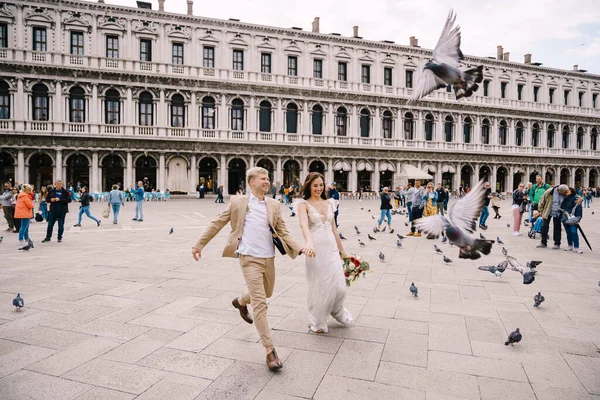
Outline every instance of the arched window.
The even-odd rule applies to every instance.
[[[10,89],[8,84],[4,81],[0,81],[0,119],[10,119],[11,115],[10,104]]]
[[[343,107],[339,107],[337,111],[335,119],[336,125],[336,135],[339,136],[346,136],[347,134],[347,110]]]
[[[591,138],[590,149],[596,151],[598,150],[598,130],[595,128],[593,128],[591,132]]]
[[[153,126],[153,97],[151,93],[147,91],[145,91],[140,94],[139,99],[139,125],[144,126]]]
[[[577,149],[583,149],[584,137],[584,131],[583,127],[579,127],[577,133]]]
[[[171,103],[171,127],[183,128],[185,125],[185,102],[183,96],[180,94],[176,94],[172,96]]]
[[[391,111],[387,110],[383,112],[382,126],[382,130],[383,138],[386,139],[392,139],[393,136],[392,132],[392,115]]]
[[[265,100],[260,103],[259,108],[259,131],[264,132],[271,132],[271,103]]]
[[[408,112],[404,115],[404,139],[407,140],[414,140],[414,117],[412,113]]]
[[[34,85],[32,89],[32,110],[33,112],[32,119],[36,121],[49,121],[49,105],[48,88],[43,84],[39,83]]]
[[[114,89],[110,89],[106,91],[105,98],[105,124],[120,124],[120,96],[118,91]]]
[[[570,132],[568,126],[564,126],[563,128],[562,135],[562,148],[565,149],[569,148]]]
[[[319,105],[315,105],[312,109],[312,134],[318,135],[322,135],[323,119],[323,108]]]
[[[464,121],[463,130],[463,137],[464,143],[471,143],[471,137],[472,127],[473,125],[472,120],[470,117],[466,117]]]
[[[209,96],[207,96],[202,99],[202,128],[205,129],[211,129],[209,130],[215,129],[216,124],[215,123],[215,99]]]
[[[523,146],[523,134],[524,136],[523,126],[522,122],[517,122],[516,127],[515,138],[515,142],[516,146]]]
[[[501,120],[499,124],[498,132],[499,138],[499,144],[502,145],[506,145],[507,143],[507,124],[505,120]]]
[[[293,134],[297,133],[298,117],[298,106],[294,103],[289,103],[286,108],[286,132],[289,133],[293,133]]]
[[[370,114],[369,110],[365,108],[361,110],[360,117],[360,136],[363,137],[369,137],[370,135]]]
[[[429,114],[425,117],[425,140],[430,141],[434,140],[433,139],[434,119],[433,115]]]
[[[231,129],[234,130],[240,131],[244,129],[244,102],[240,99],[235,99],[232,101],[231,118]]]
[[[76,86],[71,88],[69,92],[69,121],[73,123],[81,123],[85,122],[85,92],[80,86]]]
[[[445,137],[445,141],[448,142],[452,142],[453,140],[453,128],[454,122],[452,117],[448,115],[445,119],[444,129]]]
[[[482,122],[481,130],[482,138],[482,144],[490,145],[490,123],[488,119],[484,119]]]
[[[532,127],[532,133],[531,131],[532,136],[532,140],[531,145],[534,147],[539,147],[539,143],[540,127],[538,123],[534,123]]]
[[[554,143],[555,129],[553,125],[551,124],[550,124],[547,129],[547,146],[548,148],[552,148],[554,147]]]

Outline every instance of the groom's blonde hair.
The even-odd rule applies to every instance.
[[[250,184],[250,181],[260,175],[267,175],[268,177],[268,172],[265,168],[259,167],[253,167],[248,170],[246,174],[246,179],[248,184]]]

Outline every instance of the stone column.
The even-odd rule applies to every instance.
[[[159,175],[158,182],[159,188],[163,194],[165,191],[166,174],[165,167],[165,157],[164,153],[160,153],[159,156]]]
[[[97,191],[101,192],[104,191],[103,184],[103,171],[101,165],[98,169],[98,180],[99,190]]]
[[[94,125],[99,123],[99,117],[98,112],[100,104],[98,98],[98,85],[93,83],[92,88],[91,104],[89,104],[89,122]]]
[[[382,138],[381,129],[381,111],[379,107],[378,106],[375,110],[375,114],[373,119],[372,120],[372,137],[377,139],[381,139]]]
[[[277,162],[275,174],[275,179],[277,187],[279,187],[283,182],[283,181],[282,160],[280,156],[277,157]]]
[[[300,184],[303,184],[305,179],[308,174],[308,159],[305,157],[303,157],[302,164],[302,170],[300,174]]]
[[[248,121],[248,125],[246,126],[246,130],[250,132],[255,132],[259,131],[259,127],[257,123],[257,117],[258,111],[255,103],[256,99],[253,97],[251,97],[250,100]]]
[[[62,155],[62,150],[58,149],[60,150],[56,150],[55,165],[55,172],[53,177],[53,181],[55,182],[58,180],[63,180],[62,171],[63,160]]]
[[[586,167],[585,169],[584,167],[584,174],[583,179],[582,186],[587,187],[589,187],[590,183],[590,178],[589,180],[590,174],[590,167]]]
[[[308,108],[308,103],[306,100],[303,104],[303,109],[301,117],[301,127],[298,132],[298,133],[303,134],[309,134],[310,132],[310,114]]]
[[[443,175],[442,168],[442,163],[440,162],[438,162],[436,166],[436,172],[434,178],[434,182],[437,186],[437,183],[442,183],[442,173]],[[437,187],[436,185],[435,187]]]
[[[93,151],[95,152],[92,152],[92,166],[90,186],[90,191],[95,192],[96,192],[100,191],[99,186],[98,176],[99,162],[98,152]]]
[[[477,144],[481,144],[482,142],[481,122],[481,118],[478,114],[475,118],[474,125],[471,135],[472,139],[472,143]]]
[[[228,194],[228,171],[226,159],[225,155],[221,155],[220,158],[220,174],[219,185],[223,185],[223,192]]]
[[[22,183],[29,179],[27,176],[26,178],[25,169],[24,150],[18,150],[17,157],[17,173],[15,177],[15,181]]]
[[[167,124],[167,120],[168,116],[167,107],[164,90],[159,90],[159,98],[158,109],[156,114],[157,116],[157,121],[153,124],[157,127],[161,127],[170,126],[170,124]]]
[[[508,186],[504,188],[506,189],[505,192],[512,192],[515,185],[515,169],[513,165],[511,165],[509,169],[509,174],[507,178],[508,182]]]
[[[381,180],[380,171],[380,162],[379,160],[375,160],[375,164],[373,174],[373,181],[372,188],[374,191],[379,192],[380,190],[381,183],[380,178]],[[393,191],[393,188],[390,189]]]
[[[126,96],[124,108],[123,112],[124,116],[123,120],[124,120],[125,125],[130,126],[135,124],[135,119],[137,114],[135,108],[133,99],[132,88],[127,86],[126,92]]]
[[[131,152],[127,152],[126,157],[126,172],[125,176],[124,181],[125,188],[129,188],[132,184],[136,187],[137,187],[137,185],[135,181],[135,177],[133,174],[133,165],[132,156]]]
[[[445,134],[445,121],[444,121],[442,113],[438,113],[437,124],[435,124],[433,135],[433,141],[436,142],[444,142],[445,140],[444,136]]]
[[[193,194],[196,190],[196,186],[198,179],[199,174],[198,173],[198,168],[196,156],[195,154],[192,154],[190,159],[189,178],[189,183],[188,194]]]
[[[327,117],[325,121],[325,126],[323,132],[326,135],[333,136],[336,134],[335,131],[335,121],[333,109],[333,104],[329,104],[328,106]]]
[[[351,165],[351,170],[349,176],[349,191],[352,192],[356,192],[358,187],[357,176],[357,169],[356,160],[352,158]]]
[[[497,184],[497,174],[498,166],[494,164],[495,165],[492,165],[490,181],[490,185],[493,193],[494,192],[497,190],[496,182]]]
[[[281,132],[285,132],[283,120],[282,115],[282,102],[280,98],[277,101],[276,106],[274,112],[274,118],[272,115],[272,122],[274,125],[274,129],[271,129],[272,131],[277,133]]]
[[[461,180],[461,175],[462,165],[463,164],[459,163],[455,165],[456,171],[453,175],[453,185],[452,190],[458,190],[459,186],[460,188]]]
[[[493,127],[492,125],[490,136],[491,136],[490,140],[490,144],[495,145],[499,144],[499,133],[498,129],[499,127],[498,118],[493,118]],[[491,187],[495,188],[494,186]]]
[[[576,182],[576,175],[575,177],[577,167],[572,167],[568,170],[570,170],[570,174],[569,185],[570,187],[575,188]]]
[[[423,141],[424,139],[424,125],[422,113],[421,111],[416,111],[417,116],[416,137],[417,142],[418,141]]]
[[[63,121],[64,117],[62,111],[62,104],[63,100],[61,82],[56,80],[55,87],[55,91],[52,104],[53,108],[52,117],[51,115],[50,121],[58,123]]]
[[[225,95],[221,95],[221,102],[219,108],[219,116],[218,120],[217,129],[222,130],[229,130],[231,129],[230,125],[230,121],[227,103]],[[225,186],[223,190],[228,190]],[[224,168],[227,166],[223,166],[220,168]]]
[[[326,180],[327,180],[326,184],[328,183],[332,183],[334,180],[333,161],[332,159],[328,159],[327,163]]]
[[[463,116],[459,113],[457,117],[456,130],[453,141],[456,143],[464,143],[464,133],[463,120]]]

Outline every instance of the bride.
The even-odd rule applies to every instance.
[[[352,322],[352,317],[350,313],[344,306],[346,294],[346,286],[342,262],[340,255],[345,256],[345,252],[335,225],[333,221],[337,201],[332,199],[327,200],[325,193],[324,178],[320,173],[310,172],[306,178],[301,193],[304,199],[299,201],[297,205],[299,218],[302,231],[306,244],[306,274],[308,286],[308,297],[307,301],[310,321],[309,328],[316,333],[328,333],[327,321],[330,315],[342,324],[348,324]]]

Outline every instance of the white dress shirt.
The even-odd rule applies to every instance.
[[[275,256],[275,252],[268,220],[266,198],[261,201],[250,192],[248,206],[248,210],[246,214],[242,236],[237,252],[240,254],[252,256],[260,258],[269,258]]]

